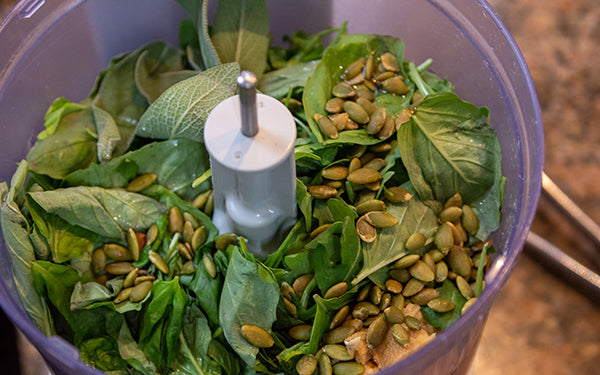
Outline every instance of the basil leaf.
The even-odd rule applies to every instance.
[[[120,355],[118,345],[116,341],[109,337],[105,336],[87,340],[81,343],[78,347],[82,361],[102,371],[110,371],[125,370],[127,363]]]
[[[45,301],[36,291],[31,267],[35,259],[34,249],[29,237],[30,228],[27,220],[22,213],[17,201],[23,201],[23,198],[19,198],[24,192],[23,188],[26,180],[28,165],[27,161],[21,161],[12,179],[10,190],[5,183],[0,184],[0,225],[5,243],[13,274],[14,286],[23,307],[36,326],[47,336],[55,334],[53,321]]]
[[[471,203],[471,206],[479,219],[479,229],[474,237],[485,242],[489,237],[491,233],[498,229],[502,216],[501,211],[504,193],[505,178],[497,174],[497,178],[489,192],[484,197],[477,201]]]
[[[123,188],[127,186],[128,182],[138,174],[138,165],[127,157],[129,153],[102,164],[90,164],[87,168],[77,170],[64,177],[63,186],[77,186],[81,185],[90,186],[96,186],[106,188]]]
[[[226,339],[231,346],[248,366],[254,367],[258,352],[258,348],[248,343],[240,334],[241,326],[248,324],[257,326],[269,331],[276,318],[276,310],[280,294],[279,287],[275,279],[259,263],[246,259],[239,249],[235,248],[230,259],[219,306],[219,321]]]
[[[196,271],[193,278],[187,286],[196,295],[196,303],[200,306],[207,316],[213,326],[219,326],[219,301],[223,283],[222,277],[218,274],[216,278],[212,278],[206,269],[202,261],[203,254],[199,253],[195,258]],[[212,257],[208,254],[205,255],[212,259]]]
[[[355,285],[365,278],[398,259],[406,253],[405,242],[412,233],[419,232],[425,234],[428,238],[432,238],[438,226],[436,213],[428,206],[414,198],[404,203],[388,205],[388,212],[397,218],[399,222],[394,226],[378,230],[378,234],[376,238],[373,242],[369,243],[362,242],[362,250],[364,262],[363,267],[351,283]]]
[[[223,100],[235,94],[236,90],[236,78],[239,73],[239,65],[234,63],[217,66],[200,73],[195,76],[179,82],[167,89],[148,109],[141,118],[136,132],[138,136],[163,139],[188,138],[199,142],[203,142],[203,130],[204,124],[209,114],[215,106]]]
[[[223,63],[237,62],[242,70],[248,70],[254,72],[259,79],[265,70],[267,61],[267,51],[269,43],[269,22],[267,6],[265,0],[255,0],[251,1],[241,0],[220,0],[217,5],[212,31],[212,40],[220,58]]]
[[[105,237],[116,239],[124,239],[123,231],[131,227],[137,231],[145,230],[153,224],[155,219],[167,210],[161,203],[140,194],[116,190],[110,190],[94,187],[74,187],[50,191],[29,193],[29,197],[37,204],[48,213],[56,215],[72,225],[76,225]]]
[[[38,140],[44,139],[55,133],[63,117],[73,113],[85,110],[87,106],[69,101],[63,97],[58,98],[51,104],[44,117],[44,124],[45,130],[38,134]]]
[[[442,330],[446,328],[456,321],[461,315],[461,310],[464,305],[466,300],[455,285],[455,284],[448,280],[445,280],[440,288],[436,288],[439,292],[439,298],[443,298],[452,301],[456,305],[454,309],[448,312],[442,313],[435,312],[429,306],[424,306],[421,308],[421,312],[425,320],[434,327],[441,328]]]
[[[398,144],[403,161],[412,182],[422,200],[430,200],[435,199],[442,202],[457,192],[461,194],[465,203],[469,204],[484,197],[500,174],[500,146],[494,131],[490,128],[484,118],[487,114],[487,110],[463,101],[454,94],[445,92],[430,94],[422,101],[409,121],[401,126],[398,132]]]
[[[155,374],[157,370],[153,363],[148,359],[143,351],[139,347],[137,343],[133,338],[126,322],[123,321],[118,337],[119,352],[121,356],[131,367],[145,375]]]
[[[221,366],[223,371],[228,375],[236,375],[240,373],[240,364],[238,358],[229,347],[222,343],[218,340],[212,340],[209,345],[208,352],[209,356],[214,360]]]
[[[53,304],[61,315],[72,327],[73,319],[70,307],[70,297],[75,284],[81,279],[74,269],[68,266],[53,263],[45,261],[34,261],[31,265],[31,271],[36,290],[41,297],[46,298]]]
[[[264,94],[280,99],[286,97],[289,91],[297,87],[304,88],[306,81],[312,74],[318,63],[318,61],[310,61],[306,62],[289,65],[283,68],[266,73],[262,78],[257,89]]]

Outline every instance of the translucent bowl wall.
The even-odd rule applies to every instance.
[[[478,105],[490,107],[492,124],[499,137],[503,154],[503,173],[507,179],[502,226],[493,236],[494,245],[499,249],[487,279],[487,287],[477,303],[458,321],[420,351],[381,373],[462,374],[469,371],[490,307],[507,278],[522,248],[536,208],[540,190],[543,152],[542,127],[536,95],[523,57],[506,29],[486,2],[473,0],[372,0],[368,2],[361,0],[324,1],[320,0],[270,0],[269,5],[274,41],[296,30],[316,31],[328,26],[338,26],[348,19],[348,31],[387,34],[403,38],[406,43],[406,57],[417,62],[433,57],[435,72],[453,82],[460,96]],[[0,26],[0,181],[9,181],[18,161],[22,159],[43,127],[43,115],[54,98],[63,96],[76,102],[87,97],[98,73],[107,66],[112,56],[134,49],[147,42],[161,38],[175,44],[179,21],[184,15],[177,3],[172,0],[22,0]],[[38,349],[57,374],[101,374],[82,363],[75,348],[59,337],[45,337],[31,322],[21,305],[13,282],[4,240],[0,238],[0,304],[12,321]]]

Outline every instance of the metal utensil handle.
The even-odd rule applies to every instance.
[[[237,78],[237,82],[240,100],[241,118],[241,130],[242,134],[248,137],[253,137],[259,132],[257,114],[256,91],[257,78],[255,74],[249,71],[242,71]]]

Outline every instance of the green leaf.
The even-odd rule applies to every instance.
[[[201,58],[203,63],[203,68],[208,69],[216,66],[220,64],[219,58],[209,34],[207,16],[208,0],[176,0],[185,10],[190,17],[197,30],[197,40]]]
[[[465,304],[466,300],[455,285],[455,284],[448,280],[445,280],[441,287],[437,288],[439,294],[439,298],[443,298],[452,301],[456,305],[454,309],[448,312],[442,313],[435,312],[429,306],[424,306],[421,308],[421,312],[425,320],[434,327],[445,329],[460,318],[462,308]]]
[[[491,233],[498,229],[502,216],[501,210],[503,202],[505,179],[503,176],[497,175],[497,179],[487,194],[481,199],[470,204],[479,219],[479,229],[474,237],[479,240],[486,241],[489,237]]]
[[[97,145],[98,159],[101,162],[110,160],[113,156],[113,153],[121,141],[121,136],[117,125],[111,115],[107,112],[97,107],[92,107],[94,122],[96,126],[98,137]]]
[[[21,161],[18,168],[12,178],[10,190],[5,183],[0,184],[0,225],[5,243],[13,274],[14,286],[23,307],[36,326],[47,336],[55,334],[53,321],[46,303],[35,290],[31,267],[35,259],[34,249],[29,237],[30,227],[17,202],[19,196],[24,192],[23,188],[26,180],[28,165],[27,161]]]
[[[44,117],[44,124],[45,130],[38,134],[38,140],[44,139],[55,133],[63,117],[64,117],[72,113],[79,112],[86,109],[87,106],[69,101],[63,97],[59,97],[53,102],[47,111]]]
[[[269,43],[269,20],[267,6],[265,0],[219,0],[213,23],[212,40],[220,58],[223,63],[237,62],[242,70],[248,70],[254,72],[259,79],[265,70],[267,61],[267,51]]]
[[[280,294],[277,282],[268,272],[259,272],[263,266],[245,258],[239,249],[235,248],[229,263],[219,307],[219,321],[226,339],[231,346],[248,366],[254,367],[258,352],[258,348],[248,343],[242,336],[240,332],[242,325],[248,324],[257,326],[269,331],[276,318],[276,310]]]
[[[209,356],[219,364],[227,375],[235,375],[240,374],[240,364],[238,358],[229,347],[222,343],[218,340],[212,340],[209,345],[208,352]]]
[[[62,118],[58,128],[53,134],[41,140],[38,140],[29,151],[26,157],[31,170],[37,173],[47,175],[56,179],[61,179],[75,170],[85,168],[97,160],[96,138],[94,133],[95,129],[93,120],[91,110],[85,110],[72,113]]]
[[[319,61],[308,61],[310,62],[298,63],[293,65],[289,65],[283,68],[266,73],[262,78],[257,89],[264,94],[280,99],[286,97],[289,91],[297,87],[304,87],[307,79],[311,76]]]
[[[87,340],[81,343],[78,348],[80,352],[81,358],[84,362],[102,371],[111,371],[122,370],[126,368],[127,363],[120,355],[118,345],[116,341],[110,337],[105,336]]]
[[[130,154],[125,154],[106,163],[100,164],[90,164],[87,168],[74,171],[66,176],[63,181],[64,186],[77,186],[81,185],[90,186],[96,186],[106,188],[123,188],[127,186],[128,182],[138,175],[138,165],[126,156]]]
[[[425,234],[428,238],[432,238],[438,226],[436,213],[428,206],[414,198],[404,203],[388,205],[388,212],[397,218],[399,222],[395,226],[381,229],[378,230],[378,234],[375,240],[370,243],[362,243],[362,250],[364,262],[362,269],[351,283],[355,285],[365,278],[398,259],[407,252],[405,248],[405,242],[412,233],[419,232]]]
[[[116,239],[124,239],[123,231],[131,227],[137,231],[145,230],[153,224],[157,217],[166,211],[166,207],[153,199],[144,196],[140,194],[117,190],[109,190],[96,187],[75,187],[49,191],[28,193],[32,200],[47,212],[58,216],[70,224],[81,227],[105,237]]]
[[[31,271],[36,290],[41,297],[45,298],[53,304],[59,312],[70,325],[74,325],[70,307],[70,296],[75,285],[80,279],[76,271],[69,266],[62,265],[44,261],[34,261],[31,265]]]
[[[403,96],[388,94],[378,95],[373,102],[374,105],[385,108],[387,115],[394,117],[398,115],[402,110],[410,107],[411,105],[412,94],[410,93]]]
[[[495,133],[486,122],[487,109],[479,108],[462,100],[452,93],[442,92],[429,95],[422,101],[409,121],[398,129],[398,144],[403,161],[412,182],[422,200],[438,200],[443,202],[458,191],[466,204],[477,201],[485,196],[501,173],[500,166],[501,153],[499,143]]]
[[[296,197],[300,211],[302,212],[304,219],[306,231],[311,231],[313,214],[313,197],[309,194],[306,186],[301,180],[297,179],[296,182]]]
[[[153,363],[149,360],[133,338],[126,322],[123,321],[118,337],[119,352],[122,358],[128,362],[131,367],[145,375],[155,374],[157,370]]]
[[[236,78],[239,73],[239,65],[234,63],[217,66],[202,72],[191,78],[181,81],[167,89],[148,109],[141,118],[137,129],[136,134],[143,137],[165,139],[188,138],[199,142],[203,142],[203,129],[205,121],[213,108],[223,100],[235,94],[236,90]]]
[[[196,302],[202,309],[213,326],[219,326],[219,303],[223,282],[223,281],[219,273],[216,278],[212,278],[206,269],[202,260],[203,254],[199,253],[195,258],[195,268],[196,270],[193,278],[187,286],[196,296]],[[212,257],[208,254],[205,255],[212,259]]]

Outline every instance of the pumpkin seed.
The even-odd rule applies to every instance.
[[[134,288],[130,287],[129,288],[125,288],[121,290],[117,296],[113,299],[113,303],[118,304],[130,298],[131,293]]]
[[[127,185],[126,190],[130,192],[139,192],[145,189],[153,184],[157,180],[157,175],[152,173],[146,173],[140,175],[135,178]]]
[[[153,284],[152,281],[147,281],[140,283],[134,287],[130,294],[129,299],[132,302],[138,302],[144,299],[148,294],[152,288]]]
[[[426,263],[419,259],[414,265],[409,268],[409,272],[412,277],[423,282],[429,282],[434,281],[435,277],[435,273]]]
[[[171,234],[177,233],[181,233],[183,229],[183,216],[180,210],[177,206],[173,206],[169,211],[168,216],[168,229]]]
[[[164,274],[168,274],[169,272],[169,268],[166,262],[162,257],[161,255],[157,253],[152,250],[149,250],[149,258],[150,260],[157,268],[159,270]]]
[[[281,292],[284,297],[290,299],[292,299],[292,295],[295,296],[295,292],[291,286],[290,284],[285,281],[283,281],[280,287]]]
[[[343,184],[343,182],[338,180],[334,181],[330,180],[324,180],[323,183],[328,186],[337,189],[342,188]]]
[[[308,341],[310,338],[311,333],[312,329],[312,326],[308,325],[298,325],[293,327],[288,330],[288,334],[294,339],[298,341]]]
[[[409,346],[410,340],[410,335],[408,331],[400,324],[394,324],[391,328],[391,332],[392,336],[397,343],[402,346],[406,348]]]
[[[348,114],[344,112],[345,113],[339,113],[332,115],[329,117],[332,122],[332,123],[337,130],[338,132],[343,130],[346,129],[347,125],[350,120]]]
[[[439,249],[434,249],[426,253],[430,256],[434,263],[436,263],[442,260],[445,256],[444,252],[443,254]]]
[[[470,277],[472,265],[472,260],[465,252],[462,248],[457,246],[453,246],[450,251],[447,257],[447,262],[451,269],[459,275],[466,279]]]
[[[285,308],[289,315],[296,317],[297,315],[297,309],[296,305],[289,300],[283,297]]]
[[[92,262],[91,260],[93,270],[95,274],[97,274],[101,272],[105,268],[106,264],[106,254],[103,249],[104,248],[98,248],[93,251],[92,256]]]
[[[341,282],[339,283],[334,285],[327,290],[324,295],[324,299],[336,298],[342,296],[347,291],[348,285],[346,282]]]
[[[364,80],[365,82],[365,77],[363,73],[361,72],[354,76],[352,79],[346,80],[347,83],[353,86],[356,85],[361,84]]]
[[[356,227],[357,233],[361,240],[365,242],[370,243],[374,241],[377,237],[377,233],[375,227],[370,224],[364,215],[359,217],[356,223]]]
[[[421,259],[435,274],[435,263],[432,257],[429,253],[425,253],[421,258]]]
[[[461,315],[464,315],[469,308],[477,301],[477,297],[473,297],[473,298],[468,299],[463,306],[461,310]]]
[[[387,72],[383,71],[385,72],[380,73],[375,76],[374,80],[378,82],[382,82],[395,76],[394,72]]]
[[[392,297],[390,293],[384,293],[382,296],[379,306],[378,306],[381,311],[385,310],[386,308],[390,306]]]
[[[298,375],[311,375],[316,370],[317,366],[317,360],[313,355],[309,354],[304,354],[297,363],[295,367]]]
[[[192,274],[195,272],[195,266],[193,261],[191,260],[183,264],[181,271],[181,273],[185,275]]]
[[[360,289],[357,298],[356,296],[356,301],[359,302],[366,300],[370,293],[371,287],[369,284],[367,284]]]
[[[391,305],[396,307],[401,310],[404,308],[405,300],[404,296],[402,294],[398,294],[393,296],[391,301]]]
[[[407,254],[402,257],[392,264],[392,268],[395,269],[404,269],[413,266],[416,262],[420,260],[420,255],[416,254]]]
[[[404,318],[405,318],[402,310],[393,304],[392,306],[387,307],[383,312],[388,323],[393,324],[400,323],[404,322]]]
[[[399,63],[397,59],[392,53],[388,52],[387,52],[381,55],[381,63],[386,70],[394,72],[398,72],[400,71],[400,67]]]
[[[315,275],[311,273],[309,274],[305,274],[300,276],[293,282],[292,286],[297,296],[302,295],[302,294],[308,285],[312,280],[314,276]]]
[[[373,115],[377,110],[378,108],[369,100],[365,98],[361,97],[359,97],[356,101],[356,103],[360,105],[366,112],[369,116]]]
[[[417,278],[412,278],[405,284],[403,289],[402,294],[405,297],[410,297],[416,294],[424,288],[424,284],[422,281],[415,279]]]
[[[391,202],[396,203],[402,203],[412,199],[412,195],[406,189],[401,187],[395,186],[396,187],[391,187],[384,189],[384,194],[387,199]]]
[[[412,315],[409,315],[405,316],[405,323],[409,329],[415,330],[416,331],[421,330],[422,326],[421,321],[415,317],[411,316]]]
[[[373,55],[369,55],[366,62],[365,67],[365,74],[366,78],[370,79],[373,75],[375,71],[376,67],[376,61],[374,56]]]
[[[390,277],[402,283],[406,283],[407,282],[411,279],[411,275],[410,274],[406,268],[402,268],[404,269],[391,269],[389,272]]]
[[[413,114],[413,112],[409,109],[404,108],[398,115],[397,115],[394,123],[395,125],[395,129],[398,130],[403,124],[408,122]]]
[[[377,135],[377,137],[381,140],[385,140],[391,137],[395,130],[395,124],[394,120],[391,116],[387,116],[384,124],[382,128]]]
[[[361,106],[355,102],[349,101],[344,102],[344,111],[348,113],[350,119],[359,124],[367,124],[369,121],[369,116],[365,109]]]
[[[148,281],[154,281],[156,278],[153,276],[138,276],[134,281],[134,285],[138,285],[143,282]]]
[[[454,244],[454,238],[452,226],[450,222],[445,222],[437,230],[434,238],[434,242],[439,250],[443,252],[447,252]]]
[[[106,246],[113,246],[113,244],[105,245],[105,251],[110,258],[114,260],[118,260],[122,261],[131,260],[137,261],[139,259],[140,249],[138,239],[136,234],[132,227],[127,230],[127,235],[126,239],[128,247],[127,250],[127,254],[121,254],[122,250],[120,245],[115,245],[119,247],[112,248],[110,249]],[[113,258],[114,255],[117,258]]]
[[[344,129],[345,130],[355,130],[359,128],[359,125],[355,122],[349,118],[346,123]]]
[[[134,267],[131,263],[127,262],[123,262],[119,261],[121,262],[114,262],[106,265],[105,267],[105,271],[110,274],[115,275],[126,275],[134,269]]]
[[[210,190],[206,204],[204,206],[203,211],[206,215],[211,216],[214,210],[214,194],[212,190]]]
[[[357,211],[358,215],[362,215],[368,212],[373,211],[384,211],[386,206],[384,202],[380,200],[374,199],[366,201],[360,203],[355,206]]]
[[[216,278],[217,274],[217,270],[216,266],[214,262],[210,257],[205,254],[202,259],[203,263],[204,266],[207,272],[213,279]]]
[[[412,252],[414,252],[422,248],[425,244],[427,240],[427,238],[423,233],[415,232],[409,236],[405,243],[405,247],[407,251]]]
[[[467,281],[461,276],[459,274],[455,280],[456,285],[461,294],[467,299],[467,300],[474,297],[475,296],[473,291],[471,287]]]
[[[372,89],[369,88],[370,82],[362,82],[362,83],[356,86],[355,90],[357,98],[357,103],[359,98],[360,99],[365,99],[371,102],[375,99],[375,97]]]
[[[367,168],[379,171],[384,168],[387,164],[385,160],[377,157],[370,160],[370,161],[363,165],[364,168]]]
[[[379,107],[370,117],[367,127],[367,133],[373,135],[378,133],[384,126],[387,115],[386,109],[383,107]]]
[[[370,347],[377,347],[382,344],[384,340],[388,330],[388,324],[385,319],[385,314],[380,314],[370,325],[367,331],[367,342]]]
[[[335,85],[332,89],[332,93],[335,97],[342,98],[344,99],[353,97],[355,94],[355,92],[351,85],[345,82],[340,82]]]
[[[430,301],[434,299],[439,297],[439,293],[436,289],[432,288],[424,288],[419,292],[411,297],[411,302],[415,303],[413,304],[421,305],[421,306],[425,305]]]
[[[440,221],[440,222],[444,223],[445,222],[457,223],[459,221],[463,211],[460,207],[450,206],[442,211],[439,215],[438,217]]]
[[[108,278],[107,274],[103,274],[101,275],[100,275],[95,278],[95,282],[97,282],[99,284],[106,286],[107,280],[108,282]]]
[[[348,305],[344,305],[340,310],[339,309],[332,319],[329,328],[331,330],[335,328],[341,324],[347,317],[350,311],[350,307]]]
[[[324,169],[322,172],[323,177],[327,179],[334,180],[344,180],[348,175],[348,167],[342,166],[334,166]]]
[[[192,206],[200,210],[202,210],[207,202],[210,194],[212,193],[209,189],[208,191],[201,193],[195,197],[193,201],[192,202]]]
[[[133,270],[128,273],[123,282],[122,288],[127,288],[133,286],[134,284],[135,279],[138,277],[139,273],[139,268],[134,268]]]
[[[436,263],[435,276],[435,281],[439,283],[443,282],[448,276],[448,268],[445,262],[443,261],[439,261],[441,262]]]
[[[386,212],[378,211],[371,211],[364,215],[363,215],[369,224],[370,224],[376,228],[385,228],[393,226],[398,224],[398,219],[392,215]]]
[[[365,184],[364,183],[364,187],[372,191],[377,192],[380,190],[381,186],[381,185],[380,181],[379,181],[371,183]]]
[[[395,76],[390,78],[383,81],[382,84],[382,88],[387,92],[400,95],[404,95],[410,91],[410,87],[404,81],[403,77],[399,76]]]
[[[113,260],[118,261],[128,261],[132,260],[131,254],[129,252],[127,248],[118,244],[106,244],[102,246],[107,257]]]
[[[329,100],[328,100],[325,106],[325,110],[330,113],[338,113],[342,112],[345,100],[340,98],[335,97]]]
[[[317,199],[328,199],[336,195],[338,191],[334,188],[326,185],[314,185],[307,188],[310,195]]]
[[[376,192],[374,192],[367,190],[364,189],[359,191],[355,199],[355,204],[360,204],[360,203],[368,200],[375,199],[376,195]]]
[[[336,344],[341,343],[350,336],[356,332],[354,328],[350,326],[341,326],[343,327],[338,327],[326,333],[323,337],[323,342],[326,344]]]
[[[186,220],[183,226],[182,237],[185,242],[191,244],[194,232],[195,231],[192,222]]]
[[[462,205],[462,219],[461,223],[463,227],[467,232],[473,236],[475,236],[479,229],[479,219],[476,214],[471,207],[467,205]]]
[[[365,371],[364,366],[356,362],[341,362],[333,365],[333,373],[336,375],[360,375]]]
[[[392,279],[388,279],[385,283],[386,290],[392,293],[397,294],[401,293],[403,288],[402,284],[396,280]]]
[[[444,205],[444,209],[446,209],[450,207],[462,207],[462,199],[461,195],[458,192],[449,198],[448,198]]]
[[[333,123],[329,118],[318,113],[314,114],[314,118],[318,125],[322,133],[326,136],[332,139],[336,139],[338,136],[338,131],[336,127]]]
[[[322,347],[324,353],[332,359],[338,361],[349,361],[355,357],[349,353],[346,346],[338,344],[327,344]]]
[[[365,66],[365,58],[361,58],[348,65],[346,68],[342,76],[344,80],[348,80],[354,77],[361,72]]]
[[[427,304],[428,308],[429,307],[436,312],[443,313],[443,312],[447,312],[452,310],[456,307],[455,306],[453,302],[447,299],[441,298],[437,298],[430,300]]]
[[[185,226],[185,222],[189,221],[192,225],[192,229],[195,229],[200,226],[200,223],[198,221],[191,213],[187,212],[183,212],[182,215],[184,220],[184,224]]]
[[[332,224],[328,223],[319,226],[313,230],[310,234],[310,238],[314,238],[316,237],[327,230],[331,225]]]
[[[242,325],[240,330],[243,337],[248,343],[259,348],[269,348],[274,345],[274,340],[270,334],[264,329],[260,327],[253,325]]]
[[[217,250],[224,251],[230,246],[228,245],[233,245],[237,244],[238,238],[238,236],[234,233],[227,232],[229,233],[224,233],[218,236],[215,241],[215,247]]]
[[[203,226],[199,226],[194,232],[192,236],[191,244],[192,250],[196,251],[201,247],[199,246],[203,245],[207,238],[208,234],[206,228]]]
[[[377,305],[380,303],[384,292],[382,290],[379,286],[376,285],[371,288],[369,295],[369,298],[372,304]]]
[[[366,152],[359,158],[361,163],[361,166],[363,166],[376,157],[378,156],[374,153],[369,151],[370,152]]]
[[[186,259],[189,260],[191,260],[193,256],[190,249],[188,249],[186,245],[180,242],[178,242],[178,251],[180,255],[181,256]]]
[[[316,357],[318,358],[318,375],[332,375],[333,373],[331,362],[331,361],[328,355],[322,352],[320,356]]]
[[[374,305],[369,302],[364,301],[359,303],[352,309],[352,316],[353,318],[363,320],[367,318],[371,315],[370,313],[375,308],[377,312],[379,311],[378,307]]]

